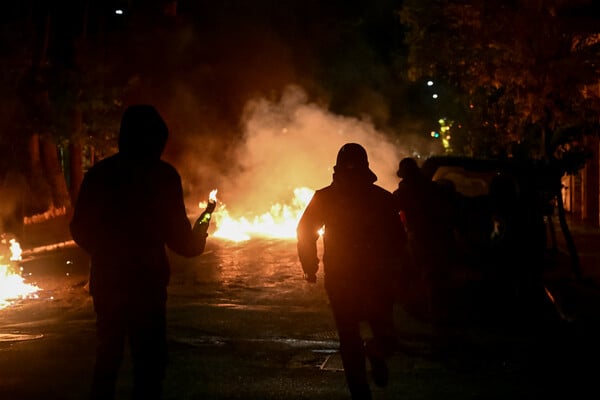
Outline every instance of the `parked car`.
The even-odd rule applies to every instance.
[[[555,204],[551,192],[551,172],[541,163],[510,160],[494,160],[445,156],[434,156],[425,160],[421,166],[423,173],[430,179],[445,187],[450,194],[454,237],[451,271],[444,271],[443,305],[445,318],[453,321],[458,320],[492,323],[528,322],[559,317],[544,284],[544,274],[556,265],[556,243],[554,235],[554,222]]]

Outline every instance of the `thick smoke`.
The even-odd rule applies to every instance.
[[[389,136],[377,131],[369,121],[332,114],[325,108],[309,100],[304,90],[297,86],[288,86],[276,101],[258,97],[248,103],[243,118],[243,140],[236,144],[223,159],[233,159],[236,164],[227,172],[217,177],[213,172],[210,179],[218,186],[219,197],[226,205],[232,215],[262,214],[270,209],[271,205],[277,203],[290,204],[295,188],[305,187],[315,190],[330,183],[337,152],[342,145],[348,142],[360,143],[367,150],[371,168],[378,177],[377,184],[389,190],[396,188],[398,179],[395,174],[399,160],[406,152],[391,141]],[[206,196],[190,188],[190,203],[201,201]],[[200,173],[201,169],[199,165],[183,174]],[[203,143],[204,148],[216,150],[214,145]]]

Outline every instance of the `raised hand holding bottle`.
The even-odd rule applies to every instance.
[[[212,214],[216,206],[217,199],[216,198],[217,189],[213,189],[210,193],[206,208],[200,215],[194,224],[194,232],[202,232],[206,233],[210,224]]]

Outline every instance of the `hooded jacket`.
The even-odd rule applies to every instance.
[[[70,225],[71,234],[76,243],[91,256],[90,293],[95,296],[132,296],[143,293],[163,293],[168,283],[170,273],[165,245],[182,256],[195,256],[203,253],[207,234],[194,232],[186,213],[180,176],[174,167],[160,159],[167,137],[167,129],[158,113],[151,106],[133,106],[125,112],[122,120],[118,153],[99,162],[87,171],[84,177]]]
[[[336,168],[331,185],[316,191],[304,212],[297,227],[298,251],[300,261],[305,274],[315,274],[318,269],[317,241],[319,237],[318,230],[324,227],[323,246],[323,262],[326,288],[338,282],[347,282],[376,283],[390,279],[394,269],[398,267],[406,239],[402,223],[391,193],[373,183],[378,179],[368,168],[352,169]]]

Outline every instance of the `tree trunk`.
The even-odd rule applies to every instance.
[[[83,159],[81,139],[83,128],[83,115],[81,109],[76,105],[72,115],[73,119],[73,131],[70,137],[69,146],[69,189],[71,205],[75,205],[79,191],[83,178]]]
[[[80,140],[76,138],[72,138],[70,144],[69,148],[70,164],[70,194],[71,204],[73,205],[76,203],[78,194],[80,189],[83,178],[83,165],[82,146]]]
[[[50,188],[45,178],[43,166],[42,166],[40,146],[40,135],[36,133],[31,135],[29,139],[29,151],[30,165],[29,184],[31,189],[28,198],[26,200],[25,215],[31,215],[44,212],[51,206],[52,200]]]
[[[42,152],[42,160],[45,172],[51,191],[53,205],[58,208],[65,207],[70,207],[70,197],[66,182],[58,157],[56,144],[49,139],[44,138],[41,140]]]

